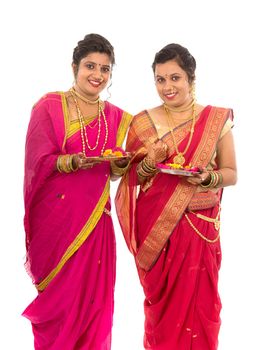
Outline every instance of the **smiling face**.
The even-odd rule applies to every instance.
[[[191,92],[192,86],[189,82],[187,73],[181,68],[175,60],[169,60],[168,62],[156,64],[154,73],[155,77],[156,88],[159,95],[166,105],[173,107],[178,107],[187,105],[191,101],[193,97]]]
[[[79,65],[72,65],[74,71],[75,79],[75,89],[81,94],[90,99],[95,100],[106,86],[110,78],[111,74],[111,63],[110,59],[108,55],[104,53],[95,52],[89,54],[80,60]]]

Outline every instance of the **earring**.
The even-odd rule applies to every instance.
[[[105,99],[108,100],[111,98],[111,92],[109,90],[112,85],[112,80],[110,80],[110,83],[108,87],[107,86],[107,91],[108,97]]]
[[[195,84],[193,81],[191,88],[190,95],[191,93],[192,100],[194,100],[195,102],[196,98],[196,93]]]

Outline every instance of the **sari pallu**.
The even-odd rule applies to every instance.
[[[25,205],[25,216],[24,220],[26,235],[27,261],[26,267],[40,293],[22,314],[32,322],[36,350],[49,349],[53,350],[95,349],[106,350],[110,349],[113,308],[113,295],[115,279],[115,242],[112,221],[109,215],[110,205],[109,191],[110,165],[105,162],[90,169],[68,174],[56,172],[55,167],[57,158],[60,154],[81,152],[82,146],[79,127],[69,128],[68,110],[64,93],[53,93],[45,96],[34,106],[27,134],[26,147],[24,193]],[[107,120],[109,133],[106,147],[111,148],[121,145],[130,121],[130,115],[106,101],[104,110]],[[102,120],[99,146],[93,151],[88,153],[92,156],[100,154],[105,134],[105,126]],[[99,130],[93,126],[87,129],[90,144],[94,144]]]
[[[136,196],[137,178],[135,173],[136,165],[132,164],[131,170],[121,181],[116,197],[116,207],[120,223],[127,243],[134,256],[145,295],[145,330],[144,345],[146,349],[159,350],[215,350],[217,346],[217,340],[220,323],[219,315],[221,307],[217,286],[221,256],[220,243],[218,239],[215,243],[208,243],[200,237],[187,220],[185,216],[185,211],[196,191],[196,187],[175,176],[158,173],[153,180],[151,187],[146,191],[141,191]],[[185,157],[187,162],[199,166],[208,166],[216,150],[216,145],[225,122],[231,114],[231,110],[223,109],[207,106],[200,115],[196,123],[194,136],[189,149]],[[134,118],[130,129],[127,143],[128,151],[136,150],[136,158],[140,152],[144,155],[145,141],[149,138],[157,139],[157,134],[149,115],[145,111]],[[209,239],[213,240],[218,236],[218,232],[214,224],[197,218],[195,214],[188,213],[189,218],[194,226]],[[188,125],[183,125],[174,131],[180,148],[184,149],[189,135],[184,131],[189,130]],[[210,218],[216,218],[219,210],[221,191],[219,191],[219,202],[215,207],[200,212]],[[169,133],[162,138],[172,148],[172,142]],[[123,199],[125,208],[130,210],[127,216],[121,205]]]

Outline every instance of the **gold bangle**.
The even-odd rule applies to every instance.
[[[68,155],[62,155],[60,158],[60,168],[62,172],[69,173],[69,170],[67,166],[67,161]]]
[[[74,168],[73,162],[75,154],[71,154],[73,155],[70,155],[70,167],[73,172],[77,171],[79,169],[79,165],[78,162]]]
[[[115,162],[111,162],[110,164],[112,173],[113,174],[117,176],[121,176],[125,174],[128,168],[130,163],[128,161],[128,164],[124,167],[120,167],[115,164]]]
[[[62,172],[61,167],[61,163],[60,165],[61,159],[62,156],[58,156],[56,165],[57,169],[60,173]]]
[[[141,163],[139,163],[137,167],[137,171],[136,169],[138,175],[143,178],[146,178],[151,177],[151,173],[145,171],[143,168]]]
[[[219,171],[216,171],[218,175],[219,179],[217,184],[216,187],[219,187],[223,182],[223,177],[222,173],[218,170]]]
[[[209,183],[205,184],[201,183],[200,186],[204,188],[215,188],[222,184],[223,180],[223,177],[220,171],[211,171],[209,172],[210,176],[210,180]]]
[[[67,173],[69,173],[73,171],[78,170],[74,168],[72,163],[73,159],[73,155],[67,154],[63,155],[60,155],[57,160],[57,170],[62,173],[62,172]]]
[[[204,188],[210,188],[214,180],[214,176],[212,170],[210,173],[209,171],[210,178],[209,182],[206,184],[201,183],[200,186]]]
[[[145,157],[142,161],[145,167],[152,172],[156,170],[156,168],[157,167],[153,166],[153,162],[152,160],[152,165],[150,165],[149,160],[149,159]]]

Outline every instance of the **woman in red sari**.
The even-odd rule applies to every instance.
[[[89,157],[98,157],[103,155],[107,149],[111,150],[122,145],[131,117],[128,113],[108,102],[100,99],[99,95],[109,82],[114,61],[113,47],[105,38],[97,34],[88,34],[74,50],[72,67],[75,79],[74,87],[66,92],[47,93],[33,107],[26,140],[25,174],[24,187],[25,213],[24,223],[26,234],[27,268],[39,292],[36,298],[22,314],[31,321],[34,337],[34,344],[36,350],[109,350],[111,346],[111,333],[114,303],[115,263],[115,241],[113,225],[110,213],[109,185],[111,176],[120,175],[124,172],[127,159],[111,162]]]
[[[196,61],[187,49],[177,44],[169,44],[156,54],[153,66],[155,82],[162,104],[149,110],[144,110],[134,117],[130,127],[127,142],[127,150],[134,153],[129,170],[122,178],[116,197],[116,208],[124,236],[128,246],[134,257],[145,296],[144,308],[145,316],[145,328],[144,345],[145,349],[160,350],[217,350],[221,304],[218,292],[218,275],[221,259],[221,252],[219,236],[220,204],[223,187],[236,184],[236,169],[234,148],[231,130],[232,125],[232,110],[209,105],[205,106],[195,103],[194,89]],[[169,170],[169,174],[157,170],[156,163],[163,163],[160,168]],[[177,169],[184,170],[185,176],[175,175]],[[196,173],[192,171],[198,167],[201,171]]]

